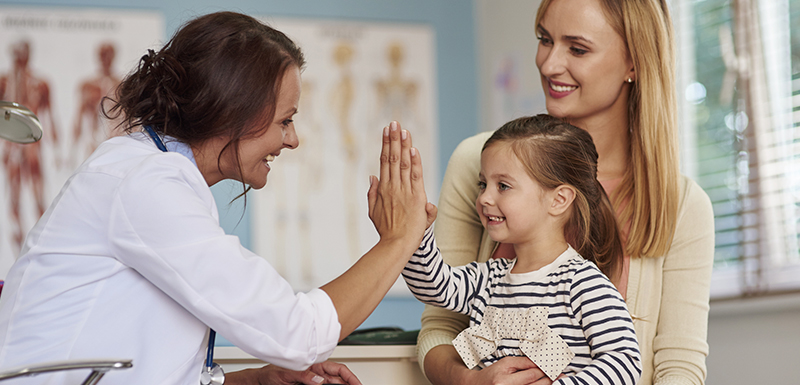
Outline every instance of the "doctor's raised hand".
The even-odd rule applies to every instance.
[[[437,213],[435,205],[427,201],[424,183],[421,159],[417,149],[412,146],[411,134],[407,131],[401,129],[399,122],[392,122],[388,127],[384,128],[380,161],[380,180],[376,185],[374,176],[370,177],[370,190],[368,194],[369,208],[369,215],[382,239],[390,235],[392,231],[397,235],[414,237],[418,230],[413,227],[422,223],[418,208],[420,204],[425,204],[425,229],[431,225],[435,219]],[[409,222],[402,220],[405,216],[415,221]],[[397,203],[402,206],[396,208]]]
[[[420,153],[412,146],[411,133],[400,128],[398,122],[393,122],[384,128],[380,164],[380,178],[370,176],[370,188],[368,194],[369,214],[380,236],[380,241],[342,276],[320,288],[328,293],[337,308],[344,338],[366,319],[390,288],[421,241],[424,231],[435,219],[436,207],[427,201],[424,186]]]

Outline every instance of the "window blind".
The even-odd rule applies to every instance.
[[[798,252],[800,185],[800,154],[800,78],[798,74],[800,50],[800,0],[676,0],[671,4],[677,39],[679,110],[681,126],[682,171],[697,181],[709,196],[714,207],[716,242],[712,298],[753,295],[800,288],[800,256]]]

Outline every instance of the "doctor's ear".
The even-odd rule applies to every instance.
[[[567,185],[561,185],[552,190],[552,200],[551,205],[548,211],[553,215],[560,215],[567,211],[576,197],[576,190],[574,187]]]

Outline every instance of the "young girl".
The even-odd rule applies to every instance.
[[[561,382],[635,384],[641,376],[640,354],[631,318],[624,301],[607,277],[620,274],[623,251],[612,206],[596,178],[597,154],[590,134],[547,114],[513,120],[495,132],[484,145],[481,156],[480,191],[476,204],[482,224],[494,241],[513,245],[517,258],[499,259],[453,268],[443,263],[430,228],[421,245],[402,273],[407,284],[418,300],[470,316],[470,327],[457,336],[453,343],[464,362],[470,368],[485,367],[506,356],[528,356],[552,381]]]

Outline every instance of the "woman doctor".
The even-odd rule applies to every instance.
[[[80,166],[27,237],[21,255],[10,271],[0,303],[0,368],[58,360],[114,357],[133,358],[133,369],[108,374],[116,383],[198,385],[211,328],[253,356],[277,366],[229,374],[226,383],[319,383],[324,380],[359,384],[346,367],[325,361],[340,340],[352,332],[371,313],[399,275],[433,217],[433,205],[426,205],[420,158],[411,145],[410,135],[395,123],[384,129],[379,180],[372,176],[368,197],[370,216],[382,239],[343,275],[318,289],[296,294],[264,259],[243,248],[237,237],[224,234],[209,186],[228,178],[254,188],[264,188],[272,161],[284,150],[299,146],[292,121],[300,94],[300,72],[305,62],[301,52],[285,35],[245,15],[223,12],[199,17],[184,25],[159,52],[150,51],[121,85],[111,115],[121,113],[128,135],[107,140]],[[25,383],[78,383],[86,373],[66,373],[24,379]],[[301,371],[316,363],[312,372],[291,372],[277,367]]]

